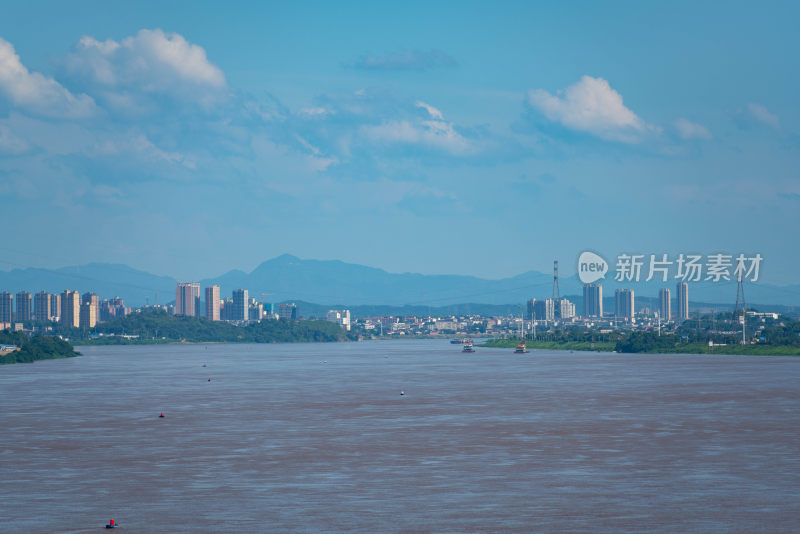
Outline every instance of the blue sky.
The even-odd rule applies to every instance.
[[[585,2],[242,3],[158,2],[19,2],[6,5],[0,24],[0,191],[6,223],[2,268],[116,262],[188,280],[214,276],[233,268],[250,270],[263,260],[288,252],[304,258],[339,259],[399,272],[454,273],[500,278],[533,269],[548,271],[556,257],[569,275],[581,250],[594,249],[611,258],[619,253],[762,253],[762,281],[793,283],[800,254],[794,235],[800,221],[800,162],[797,9],[793,3]]]

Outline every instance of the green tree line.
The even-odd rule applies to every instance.
[[[339,326],[333,322],[312,320],[267,320],[242,326],[220,321],[211,321],[202,317],[174,316],[158,310],[135,313],[106,322],[97,324],[94,329],[64,329],[62,334],[77,342],[105,343],[168,342],[182,341],[191,342],[217,342],[234,343],[238,342],[261,343],[305,342],[329,342],[342,341],[351,337]],[[126,339],[123,335],[139,336],[135,339]]]
[[[27,363],[42,359],[50,359],[70,357],[79,355],[71,344],[57,337],[37,335],[31,336],[21,332],[13,332],[6,330],[0,332],[0,344],[18,346],[19,350],[0,356],[0,364],[19,363]]]

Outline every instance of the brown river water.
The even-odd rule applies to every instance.
[[[646,355],[537,351],[519,355],[508,349],[479,348],[471,355],[444,341],[409,340],[356,343],[322,344],[83,347],[79,358],[0,366],[0,532],[100,532],[111,517],[127,532],[466,532],[707,533],[800,532],[800,358],[675,355]]]

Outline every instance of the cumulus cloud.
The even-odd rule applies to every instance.
[[[189,100],[208,105],[217,100],[227,88],[225,77],[221,69],[209,61],[203,48],[189,42],[180,34],[164,32],[160,29],[142,29],[136,35],[127,37],[118,42],[110,39],[101,41],[89,36],[82,37],[67,57],[65,63],[66,70],[71,76],[99,89],[103,96],[111,105],[119,107],[130,107],[138,104],[137,95],[166,95],[183,100]]]
[[[579,81],[554,95],[542,89],[532,90],[528,92],[528,102],[532,108],[544,115],[548,120],[556,122],[569,129],[584,132],[608,140],[632,143],[641,141],[646,133],[657,129],[649,125],[623,104],[622,96],[610,86],[606,79],[583,76]]]
[[[709,130],[700,124],[694,123],[684,118],[679,118],[673,123],[680,137],[687,140],[692,139],[703,139],[707,140],[713,138]]]
[[[747,107],[747,112],[751,118],[776,130],[780,129],[780,121],[777,115],[773,114],[763,105],[755,103],[750,103]]]
[[[405,70],[413,70],[422,71],[435,68],[450,67],[456,66],[457,62],[450,56],[439,50],[433,49],[429,51],[405,51],[381,55],[366,54],[354,62],[353,66],[358,69],[376,71]]]
[[[97,111],[93,99],[85,94],[75,95],[52,78],[37,72],[31,72],[23,65],[12,44],[0,38],[0,91],[10,102],[14,106],[29,113],[52,118],[81,118],[93,115]]]

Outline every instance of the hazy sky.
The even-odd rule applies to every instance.
[[[340,259],[400,272],[455,273],[500,278],[532,269],[548,271],[557,257],[565,274],[573,272],[578,253],[587,248],[604,253],[762,253],[762,281],[780,283],[795,281],[800,254],[796,235],[800,218],[799,10],[796,3],[674,2],[284,2],[280,3],[106,2],[7,2],[0,18],[0,195],[5,223],[0,268],[117,262],[187,280],[215,276],[233,268],[248,270],[283,252],[314,259]]]

